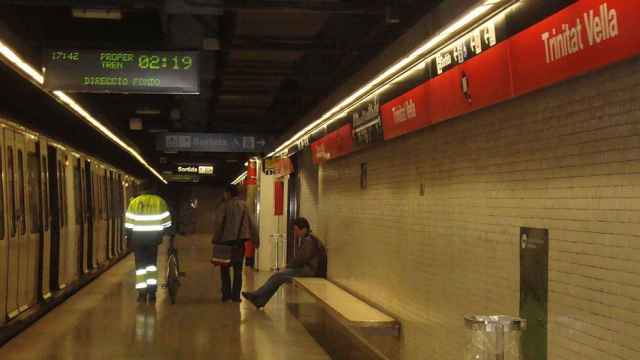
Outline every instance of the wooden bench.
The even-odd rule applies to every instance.
[[[294,284],[299,287],[304,289],[312,295],[321,303],[327,307],[331,313],[338,316],[346,325],[365,330],[377,333],[382,333],[394,335],[398,336],[400,329],[400,323],[395,319],[357,298],[331,282],[323,278],[302,278],[294,278]]]

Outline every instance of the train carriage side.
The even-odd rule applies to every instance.
[[[65,288],[79,281],[82,276],[105,265],[110,260],[128,251],[128,244],[124,236],[123,223],[126,206],[135,189],[135,179],[90,157],[74,151],[62,144],[24,128],[0,117],[0,327],[11,325],[11,320],[40,302],[45,302],[66,292]]]

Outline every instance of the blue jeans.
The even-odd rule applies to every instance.
[[[295,277],[301,276],[305,270],[301,269],[294,269],[288,268],[284,270],[274,274],[259,288],[252,293],[256,295],[261,303],[266,304],[270,299],[277,291],[281,285],[290,281]]]

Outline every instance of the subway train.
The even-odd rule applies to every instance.
[[[136,189],[137,179],[97,159],[0,116],[0,330],[32,308],[64,293],[74,285],[102,269],[115,259],[127,252],[128,245],[124,236],[123,219],[127,201]]]

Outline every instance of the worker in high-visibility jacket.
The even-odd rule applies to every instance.
[[[147,188],[138,196],[131,200],[125,215],[125,229],[134,246],[136,283],[135,287],[138,292],[138,302],[145,302],[154,303],[156,299],[156,292],[158,280],[157,255],[157,248],[162,241],[163,235],[172,227],[172,220],[168,205],[160,196],[153,194],[152,188]]]

